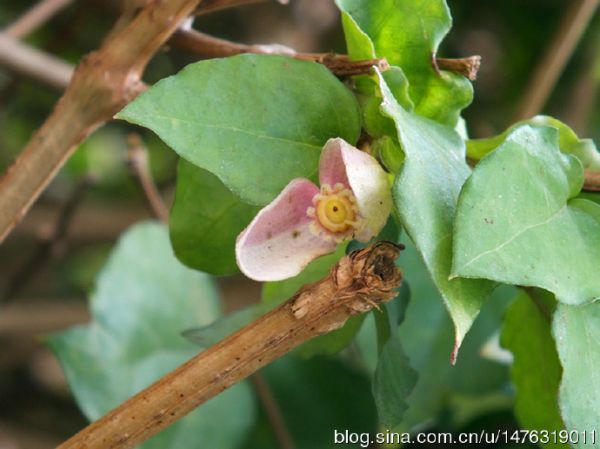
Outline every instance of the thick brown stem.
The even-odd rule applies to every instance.
[[[309,339],[341,327],[350,316],[367,312],[373,307],[394,297],[401,281],[401,274],[395,264],[400,249],[395,245],[387,242],[379,242],[367,248],[356,251],[341,259],[333,268],[329,276],[314,284],[303,287],[293,298],[192,359],[101,418],[61,445],[58,449],[124,449],[133,447],[150,437],[203,403]]]
[[[0,242],[13,229],[74,150],[86,137],[110,118],[143,90],[141,75],[148,61],[178,27],[182,21],[194,11],[201,0],[172,0],[168,2],[151,1],[133,18],[129,24],[110,36],[99,50],[88,55],[79,65],[67,90],[44,125],[37,131],[19,157],[0,180]]]

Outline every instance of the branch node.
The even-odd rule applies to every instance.
[[[432,64],[437,73],[443,70],[451,71],[463,75],[472,81],[476,80],[481,63],[481,56],[477,55],[458,59],[442,58],[436,58],[434,54],[432,58]]]

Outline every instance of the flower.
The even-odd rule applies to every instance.
[[[298,178],[291,181],[275,199],[261,210],[245,230],[241,232],[236,241],[236,257],[239,268],[247,277],[261,281],[273,281],[285,279],[299,274],[307,264],[316,258],[334,251],[339,243],[352,239],[367,242],[380,232],[386,222],[391,210],[392,201],[387,175],[375,159],[339,138],[328,140],[323,149],[319,164],[320,188],[308,179]]]

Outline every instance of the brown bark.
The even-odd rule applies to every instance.
[[[13,229],[79,144],[98,127],[103,124],[143,90],[142,73],[149,60],[179,26],[197,7],[201,0],[172,0],[167,2],[161,1],[150,1],[132,18],[129,23],[110,35],[101,48],[84,58],[77,69],[68,88],[45,123],[34,135],[22,153],[0,180],[0,242]]]
[[[395,264],[400,248],[389,242],[379,242],[367,248],[356,251],[341,259],[332,269],[329,275],[320,281],[302,288],[288,301],[192,359],[107,414],[58,447],[58,449],[124,449],[136,446],[203,403],[309,339],[341,327],[350,316],[367,312],[381,303],[393,299],[401,281],[401,274]]]

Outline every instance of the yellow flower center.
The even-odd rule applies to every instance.
[[[321,225],[328,230],[335,233],[347,231],[352,225],[355,218],[355,214],[351,200],[346,196],[341,196],[336,194],[332,194],[323,197],[316,205],[316,215]]]
[[[315,219],[310,228],[314,234],[326,239],[333,239],[338,242],[351,239],[358,228],[361,221],[358,212],[358,208],[356,203],[356,199],[351,191],[342,184],[338,183],[333,188],[327,184],[322,185],[320,192],[313,199],[314,207],[310,207],[307,211],[307,215]]]

